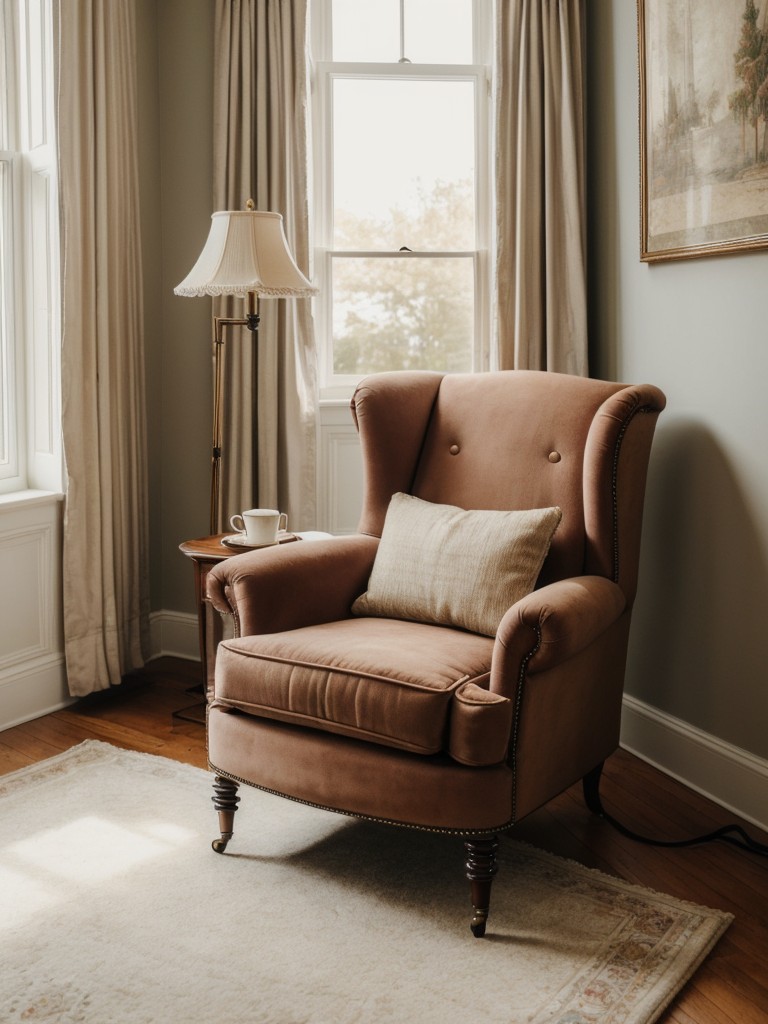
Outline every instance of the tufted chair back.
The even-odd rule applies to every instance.
[[[539,580],[540,585],[583,574],[601,575],[619,583],[630,605],[635,595],[643,493],[655,416],[644,417],[643,412],[658,412],[664,401],[660,391],[649,385],[633,386],[536,371],[509,371],[483,374],[449,375],[425,372],[381,374],[361,381],[351,404],[360,435],[366,472],[364,505],[359,532],[380,537],[390,496],[400,490],[429,501],[467,508],[510,510],[560,506],[564,514]],[[622,461],[633,465],[630,473],[620,474]]]

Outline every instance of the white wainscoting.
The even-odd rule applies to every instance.
[[[363,471],[361,451],[357,431],[353,421],[348,401],[325,401],[321,403],[318,434],[317,499],[317,523],[315,528],[336,535],[348,535],[356,531],[362,507],[363,487]]]
[[[31,719],[69,703],[65,674],[61,620],[61,495],[38,491],[26,491],[0,497],[0,590],[0,730]]]

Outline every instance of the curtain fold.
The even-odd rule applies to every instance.
[[[243,209],[248,198],[254,199],[256,209],[282,213],[289,245],[302,272],[309,274],[309,252],[306,0],[216,0],[214,55],[214,209]],[[315,477],[317,377],[313,327],[309,300],[263,299],[257,349],[248,330],[228,329],[225,344],[225,389],[221,497],[217,516],[223,529],[232,514],[252,506],[273,507],[287,512],[290,530],[315,528]],[[215,315],[242,317],[243,300],[214,300]]]
[[[586,260],[584,76],[584,0],[496,0],[495,100],[496,320],[499,365],[500,369],[542,369],[588,375]]]
[[[143,664],[148,646],[148,508],[137,143],[136,49],[134,1],[106,4],[98,0],[78,0],[76,14],[62,11],[56,27],[58,158],[62,275],[62,426],[66,468],[66,492],[63,544],[63,607],[66,667],[70,693],[78,696],[119,683],[124,673]]]

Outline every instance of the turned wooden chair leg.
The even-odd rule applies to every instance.
[[[228,778],[215,775],[213,786],[214,794],[212,801],[218,814],[221,838],[213,841],[211,846],[216,853],[223,853],[233,834],[233,827],[234,817],[240,798],[237,794],[239,784]]]
[[[466,874],[471,884],[471,896],[473,907],[473,918],[470,926],[474,937],[484,937],[490,902],[490,895],[493,878],[497,872],[496,852],[499,844],[497,835],[492,837],[469,840],[464,843],[467,854]]]

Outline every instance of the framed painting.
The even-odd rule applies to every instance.
[[[649,262],[768,248],[768,0],[638,0],[638,24],[640,91],[641,223],[641,260]]]

